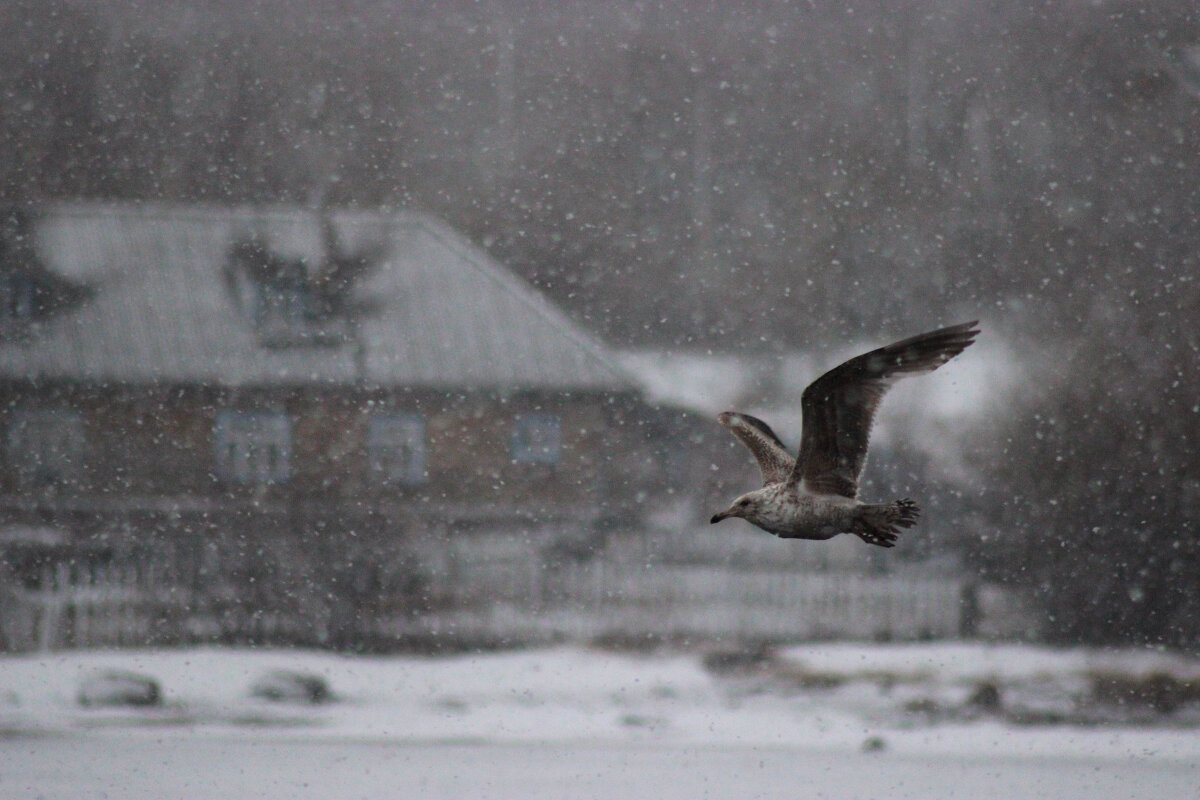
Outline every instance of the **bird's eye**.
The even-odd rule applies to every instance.
[[[738,501],[738,506],[741,507],[745,507],[749,505],[749,500],[745,499]]]

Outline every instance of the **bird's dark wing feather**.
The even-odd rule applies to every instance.
[[[803,427],[799,456],[788,480],[795,484],[802,480],[809,491],[853,498],[857,495],[858,480],[865,462],[874,415],[882,398],[895,380],[936,370],[971,344],[979,332],[976,321],[941,329],[909,338],[853,358],[821,376],[806,389],[802,397]]]
[[[759,466],[764,485],[785,481],[793,471],[795,462],[775,433],[767,424],[752,416],[735,412],[726,412],[718,415],[718,421],[751,451]]]

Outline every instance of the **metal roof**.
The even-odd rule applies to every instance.
[[[0,376],[19,379],[61,379],[92,382],[156,383],[171,382],[240,386],[320,383],[502,390],[632,390],[632,380],[611,360],[603,347],[527,284],[441,222],[417,212],[333,212],[329,216],[342,249],[373,248],[379,257],[349,287],[353,311],[347,313],[353,335],[335,344],[264,345],[252,318],[237,301],[225,274],[232,246],[252,234],[278,255],[315,261],[323,257],[322,220],[312,209],[72,203],[37,208],[33,225],[34,248],[43,267],[90,290],[90,296],[74,307],[35,324],[29,336],[0,340]]]

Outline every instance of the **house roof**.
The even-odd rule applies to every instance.
[[[33,325],[27,336],[0,340],[0,376],[19,379],[63,379],[96,382],[173,382],[241,386],[320,383],[481,389],[630,390],[634,384],[598,343],[528,285],[441,222],[417,212],[332,212],[328,218],[340,249],[375,253],[370,264],[347,288],[346,336],[329,343],[268,344],[228,278],[232,247],[251,236],[278,256],[318,264],[327,249],[319,214],[307,209],[73,203],[41,207],[32,217],[34,247],[42,267],[87,290],[86,299]]]

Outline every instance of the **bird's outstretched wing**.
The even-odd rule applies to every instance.
[[[825,373],[805,390],[802,397],[803,426],[799,456],[788,480],[794,484],[802,480],[808,491],[854,498],[857,494],[858,480],[865,462],[874,415],[882,398],[896,379],[934,371],[969,346],[978,334],[976,321],[918,335],[858,356]]]
[[[795,462],[775,433],[767,424],[752,416],[735,412],[724,412],[718,416],[718,421],[751,451],[759,466],[764,485],[785,481],[793,471]]]

